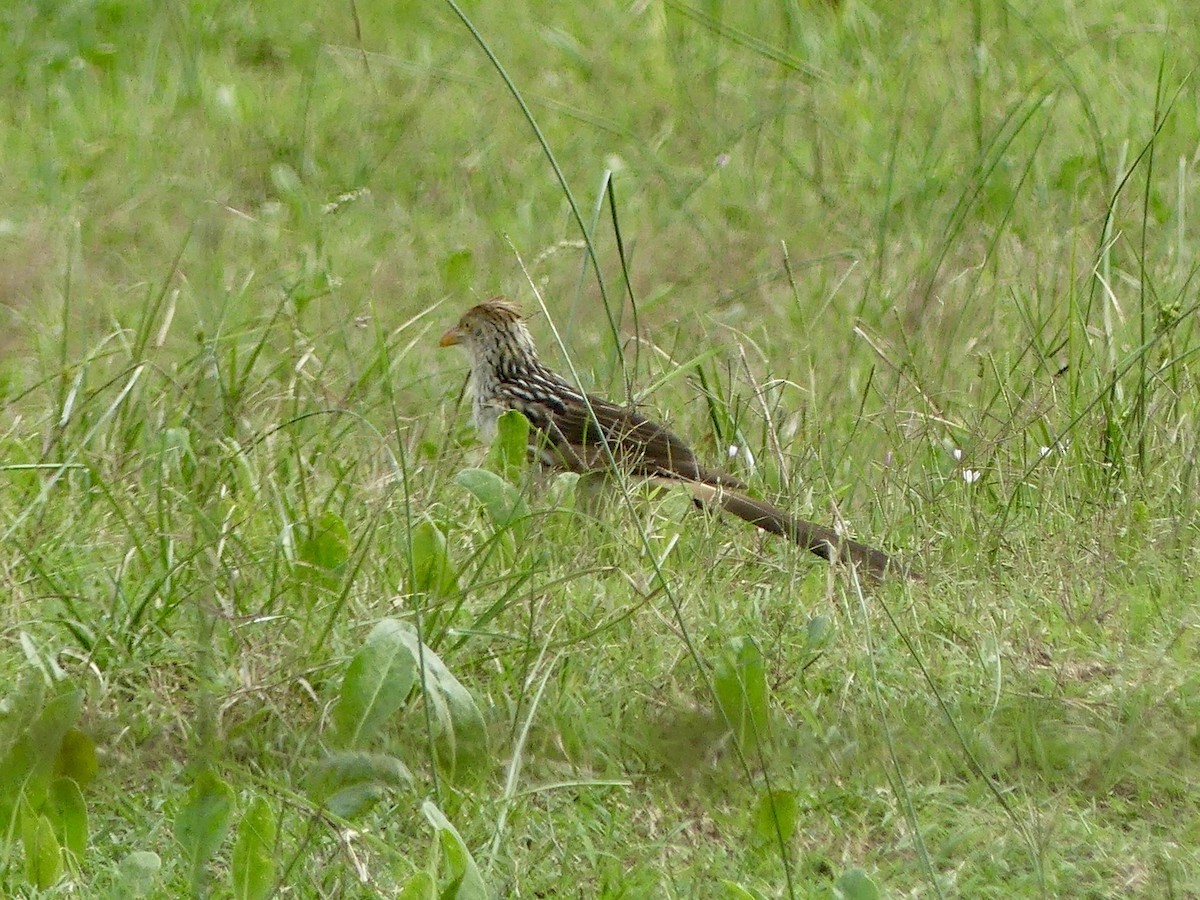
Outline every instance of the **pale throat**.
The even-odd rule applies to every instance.
[[[468,386],[468,392],[471,398],[473,420],[482,440],[486,443],[492,442],[496,436],[499,416],[503,411],[491,398],[498,396],[498,381],[491,366],[482,366],[472,366]]]
[[[499,417],[508,407],[497,400],[503,396],[499,360],[492,354],[509,355],[537,361],[537,354],[531,335],[522,325],[509,334],[500,336],[497,345],[510,344],[501,351],[500,346],[480,352],[480,347],[468,354],[472,361],[468,389],[471,398],[473,420],[482,440],[489,444],[496,438]]]

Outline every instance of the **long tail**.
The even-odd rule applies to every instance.
[[[831,529],[809,521],[791,516],[766,502],[752,498],[731,489],[697,482],[684,482],[698,502],[708,506],[715,506],[763,530],[789,539],[798,545],[831,562],[838,561],[851,563],[873,578],[881,578],[885,575],[899,575],[916,580],[923,580],[919,573],[905,568],[882,551],[841,536]]]

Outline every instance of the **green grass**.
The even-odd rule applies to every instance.
[[[806,2],[466,5],[478,42],[448,3],[315,4],[17,0],[0,10],[0,460],[0,712],[0,895],[213,896],[424,896],[466,871],[459,895],[654,897],[872,896],[861,872],[886,896],[1190,896],[1200,893],[1200,681],[1196,673],[1198,325],[1195,54],[1200,14],[1169,2],[922,5]],[[463,470],[505,467],[477,444],[460,397],[464,361],[435,343],[466,305],[499,292],[549,312],[532,323],[548,360],[603,395],[636,398],[769,498],[899,553],[929,580],[866,590],[795,549],[663,495],[596,500],[567,480],[523,487],[529,518],[504,531],[465,482],[507,504],[516,491]],[[351,660],[384,678],[377,720],[354,719]],[[456,829],[480,876],[468,867],[436,810]],[[479,41],[506,70],[527,117]]]

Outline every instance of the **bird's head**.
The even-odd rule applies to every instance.
[[[485,301],[467,310],[456,325],[447,331],[438,342],[441,347],[460,346],[474,362],[507,354],[519,357],[536,359],[536,350],[519,308],[505,298],[497,297]]]

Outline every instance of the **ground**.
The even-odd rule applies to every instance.
[[[618,5],[249,2],[15,1],[0,10],[0,539],[0,764],[0,894],[104,896],[479,896],[552,897],[1191,896],[1200,894],[1200,678],[1196,675],[1198,255],[1196,55],[1200,10],[1156,0],[1037,5],[661,0]],[[476,440],[463,399],[464,359],[436,342],[466,306],[497,293],[522,304],[547,361],[598,394],[639,404],[775,503],[892,551],[927,578],[871,585],[738,522],[694,511],[686,497],[539,475]]]

